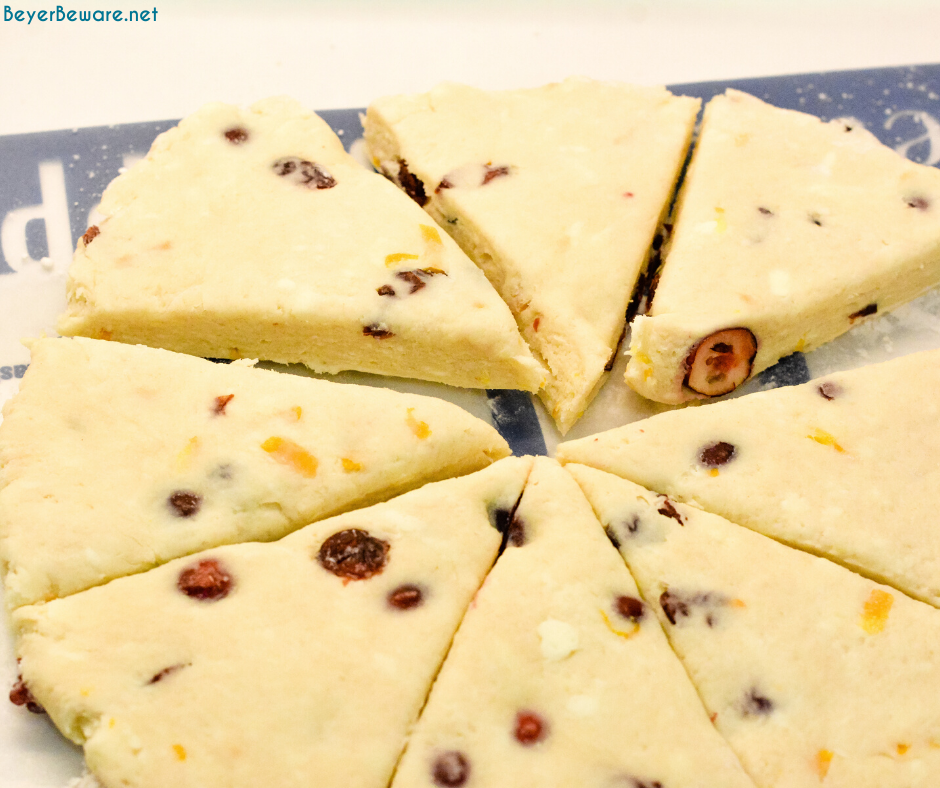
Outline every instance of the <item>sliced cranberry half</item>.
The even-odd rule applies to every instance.
[[[720,330],[703,339],[691,349],[686,362],[688,370],[684,382],[686,386],[696,392],[709,397],[719,396],[731,392],[747,379],[751,374],[757,350],[757,341],[755,335],[747,328],[739,327]]]
[[[520,711],[516,717],[516,721],[514,735],[517,741],[525,746],[531,746],[543,740],[548,735],[548,725],[539,714],[529,711]]]

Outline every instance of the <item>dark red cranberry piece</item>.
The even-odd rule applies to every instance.
[[[178,589],[188,597],[204,601],[215,601],[226,597],[230,592],[233,586],[233,578],[217,559],[205,559],[181,571],[178,581]]]
[[[234,398],[234,394],[229,394],[227,395],[222,395],[215,398],[215,403],[213,412],[217,415],[225,415],[225,409],[229,402]]]
[[[377,293],[381,296],[395,296],[395,291],[393,287],[389,285],[384,285],[376,289]]]
[[[907,205],[912,208],[923,211],[927,211],[930,206],[928,199],[922,196],[918,195],[909,198],[905,201]]]
[[[704,447],[699,454],[699,460],[701,464],[707,467],[714,468],[724,465],[734,459],[736,452],[736,446],[727,442],[716,442]]]
[[[661,594],[659,602],[670,624],[675,625],[679,617],[687,617],[691,614],[687,602],[677,595],[667,590]]]
[[[762,215],[769,216],[773,216],[774,214],[772,210],[768,208],[763,206],[758,206],[758,210]]]
[[[22,677],[18,677],[9,694],[10,701],[15,705],[20,706],[25,706],[31,713],[41,714],[45,713],[44,708],[36,701],[31,692],[24,682]]]
[[[617,597],[615,604],[615,609],[619,615],[636,623],[643,619],[645,612],[645,605],[641,600],[631,596],[623,595]]]
[[[160,682],[161,680],[183,668],[189,665],[181,663],[167,667],[157,673],[149,680],[148,684],[154,684]]]
[[[387,562],[390,548],[389,543],[370,535],[367,531],[359,529],[347,529],[334,534],[324,541],[318,553],[318,561],[323,568],[341,578],[352,580],[368,579],[382,572]]]
[[[717,396],[728,393],[736,388],[750,376],[757,350],[757,341],[755,335],[747,328],[740,327],[720,330],[704,338],[691,349],[686,360],[687,372],[684,382],[690,389],[706,396]]]
[[[313,190],[329,189],[337,185],[337,182],[325,167],[316,163],[296,157],[286,157],[276,161],[272,166],[275,174],[297,184]]]
[[[419,178],[409,171],[406,161],[402,159],[398,160],[399,167],[398,182],[402,188],[419,206],[424,207],[429,201],[425,190],[424,183]]]
[[[820,215],[818,214],[812,213],[807,216],[813,224],[819,227],[824,226]]]
[[[840,386],[833,382],[824,382],[817,387],[817,390],[820,395],[827,400],[831,401],[843,393]]]
[[[83,241],[86,246],[92,242],[100,233],[99,229],[96,225],[92,225],[87,229],[85,233],[82,237]]]
[[[849,315],[850,322],[853,322],[858,319],[877,313],[878,308],[876,303],[872,303]]]
[[[445,788],[456,788],[465,784],[470,776],[470,765],[466,757],[460,751],[449,751],[439,755],[435,760],[432,767],[432,775],[435,785]]]
[[[389,338],[395,336],[394,333],[385,327],[379,324],[370,324],[363,327],[362,332],[364,336],[369,336],[380,339]]]
[[[507,533],[507,543],[515,547],[520,547],[524,545],[526,541],[526,528],[525,523],[517,514],[510,521]]]
[[[507,166],[499,166],[495,167],[491,165],[486,165],[483,177],[482,185],[486,185],[496,178],[510,175],[510,168]]]
[[[616,549],[620,549],[621,543],[614,530],[613,526],[605,526],[605,533],[612,544]]]
[[[664,495],[660,506],[657,511],[658,513],[675,520],[681,525],[684,525],[684,518],[676,509],[672,502],[666,497]]]
[[[248,131],[242,127],[234,127],[225,131],[224,134],[225,138],[231,143],[235,145],[239,145],[248,141],[249,137]]]
[[[540,715],[530,711],[521,711],[517,714],[514,734],[517,741],[525,746],[531,746],[543,740],[548,735],[548,726]]]
[[[426,282],[421,277],[418,271],[400,271],[396,273],[396,277],[411,285],[409,293],[412,294],[418,291],[426,286]]]
[[[192,491],[184,490],[178,490],[168,497],[168,504],[173,514],[178,517],[183,518],[189,518],[197,514],[201,506],[202,498],[199,494]]]
[[[774,703],[767,697],[759,693],[756,688],[752,688],[746,695],[742,707],[743,714],[746,716],[765,716],[771,714],[774,709]]]
[[[423,604],[423,591],[419,586],[411,584],[406,584],[400,586],[388,594],[387,601],[391,607],[402,610],[409,610],[417,607]]]

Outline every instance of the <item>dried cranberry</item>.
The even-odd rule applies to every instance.
[[[213,412],[217,415],[225,415],[225,409],[229,402],[234,398],[234,394],[229,394],[215,397],[215,404]]]
[[[930,204],[927,198],[917,195],[907,199],[906,203],[909,207],[924,211],[928,210]]]
[[[675,625],[678,617],[688,617],[690,613],[688,605],[682,598],[667,589],[661,594],[659,602],[670,624]]]
[[[716,442],[704,447],[699,454],[699,460],[701,464],[707,467],[714,468],[724,465],[734,459],[736,452],[736,446],[727,442]]]
[[[396,273],[396,277],[411,285],[409,294],[412,294],[420,290],[426,286],[426,282],[421,278],[418,271],[407,270],[409,271],[400,271]]]
[[[180,573],[178,581],[178,589],[189,597],[203,601],[214,601],[219,600],[227,596],[233,587],[233,580],[231,576],[217,559],[203,559],[196,564],[185,569]]]
[[[387,597],[387,601],[390,606],[402,610],[409,610],[417,607],[423,604],[423,591],[419,586],[411,584],[405,584],[393,590]]]
[[[329,189],[337,185],[337,182],[324,166],[296,157],[286,157],[276,161],[272,166],[275,174],[297,184],[315,190]]]
[[[30,712],[38,714],[46,713],[44,708],[37,702],[29,689],[23,681],[22,677],[18,677],[9,694],[9,699],[14,705],[21,706],[25,706]]]
[[[435,760],[432,767],[432,775],[435,785],[445,788],[458,788],[466,783],[470,774],[470,765],[466,757],[460,751],[448,751],[438,756]]]
[[[181,518],[188,518],[197,514],[201,507],[202,498],[199,494],[192,491],[182,490],[178,490],[168,497],[168,504],[173,514]]]
[[[548,735],[548,726],[539,714],[529,711],[520,711],[516,716],[516,722],[514,734],[517,741],[526,746],[531,746],[543,740]]]
[[[419,206],[423,207],[428,203],[429,199],[426,194],[424,184],[419,178],[409,171],[407,164],[404,159],[398,159],[399,169],[398,178],[398,182],[402,188]]]
[[[614,530],[612,526],[605,526],[605,533],[612,544],[616,549],[620,549],[621,543]]]
[[[774,214],[772,210],[763,206],[758,206],[758,210],[762,215],[769,216],[773,216]]]
[[[877,313],[878,308],[876,303],[872,303],[849,315],[850,322],[853,322],[858,319]]]
[[[658,513],[675,520],[681,525],[684,525],[684,518],[676,509],[672,502],[666,496],[662,496],[663,499],[661,504],[657,511]]]
[[[824,398],[829,401],[831,401],[842,394],[842,388],[836,383],[827,381],[819,385],[817,388],[818,393]]]
[[[614,607],[618,614],[624,618],[629,619],[637,623],[643,619],[645,612],[645,606],[642,601],[634,597],[623,595],[617,597]]]
[[[385,327],[379,324],[370,324],[363,327],[362,332],[364,336],[369,336],[380,339],[389,338],[395,336],[394,333]]]
[[[486,185],[496,178],[510,175],[510,168],[507,166],[501,166],[495,167],[487,164],[483,177],[482,185]]]
[[[747,694],[742,705],[742,711],[745,716],[765,716],[771,714],[774,709],[774,703],[768,698],[760,694],[756,688],[752,688]]]
[[[394,288],[389,285],[384,285],[376,289],[377,293],[381,296],[395,296],[395,292]]]
[[[368,579],[382,572],[387,562],[390,546],[388,542],[374,537],[364,530],[358,529],[347,529],[334,534],[324,541],[318,553],[318,561],[323,568],[339,577],[352,580]]]
[[[691,348],[686,360],[687,372],[683,383],[694,391],[710,397],[726,394],[735,389],[750,376],[757,351],[757,338],[748,328],[738,327],[717,331],[702,340]]]
[[[239,145],[249,140],[249,133],[244,127],[234,127],[225,131],[224,134],[225,138],[234,145]]]
[[[91,225],[86,231],[82,238],[83,241],[86,246],[90,244],[100,233],[99,228],[95,225]]]
[[[164,678],[177,671],[185,667],[189,666],[181,663],[167,667],[157,673],[149,680],[148,684],[154,684],[159,682]]]

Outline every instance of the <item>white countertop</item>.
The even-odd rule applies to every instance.
[[[211,99],[247,104],[266,95],[286,93],[317,109],[360,107],[382,94],[424,90],[447,78],[490,88],[535,85],[576,74],[643,83],[673,83],[940,61],[940,2],[867,0],[806,2],[762,0],[586,0],[582,2],[501,0],[305,2],[221,2],[162,0],[62,0],[63,9],[158,9],[156,22],[0,22],[0,134],[181,117]],[[52,8],[59,4],[40,0],[3,0],[13,11]]]

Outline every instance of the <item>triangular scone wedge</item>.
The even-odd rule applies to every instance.
[[[940,781],[940,611],[859,576],[828,561],[788,547],[713,515],[649,492],[632,483],[584,466],[568,465],[620,549],[649,604],[655,611],[717,726],[760,788],[934,788]]]
[[[811,115],[773,107],[745,93],[731,90],[707,104],[701,131],[679,199],[677,220],[649,314],[634,320],[626,380],[639,394],[660,402],[675,403],[727,393],[749,377],[795,351],[811,350],[843,333],[866,316],[887,312],[940,283],[940,170],[912,162],[882,144],[862,127],[841,121],[826,123]]]
[[[32,694],[67,738],[84,746],[88,766],[104,785],[134,788],[278,787],[283,788],[378,788],[386,785],[466,607],[495,559],[502,538],[497,528],[516,504],[531,466],[531,458],[510,458],[477,474],[428,486],[386,503],[313,524],[273,544],[246,544],[222,547],[47,604],[20,608],[12,616],[22,679],[19,695]]]
[[[650,609],[641,602],[635,583],[572,478],[552,460],[537,459],[508,533],[508,545],[466,615],[396,774],[393,788],[539,786],[543,788],[652,788],[754,787],[732,752],[712,726],[701,703]]]
[[[68,279],[68,310],[59,321],[60,333],[151,345],[206,357],[253,358],[306,365],[322,373],[351,369],[441,382],[464,387],[538,389],[544,374],[516,330],[512,316],[475,265],[400,192],[352,158],[325,122],[292,100],[280,98],[258,102],[249,111],[221,104],[208,105],[157,138],[147,158],[117,178],[106,190],[99,210],[107,217],[80,240]]]
[[[486,274],[509,305],[526,340],[551,371],[541,395],[562,433],[581,416],[603,381],[623,334],[626,310],[687,152],[700,100],[672,96],[666,89],[571,78],[563,82],[533,89],[492,92],[446,83],[423,95],[388,97],[372,103],[365,118],[365,134],[376,166],[399,182],[453,237]]]
[[[940,351],[930,351],[835,375],[799,386],[768,391],[702,407],[678,410],[560,446],[556,455],[563,463],[578,462],[610,472],[677,499],[690,502],[767,535],[824,556],[940,608],[940,530],[934,525],[940,505],[940,414]]]
[[[427,482],[476,471],[509,454],[508,446],[493,428],[455,405],[433,398],[402,394],[379,388],[339,384],[233,364],[224,365],[148,347],[79,338],[39,340],[32,345],[32,363],[15,398],[6,403],[0,433],[0,552],[9,607],[60,597],[218,544],[276,539],[309,522],[386,499]]]

